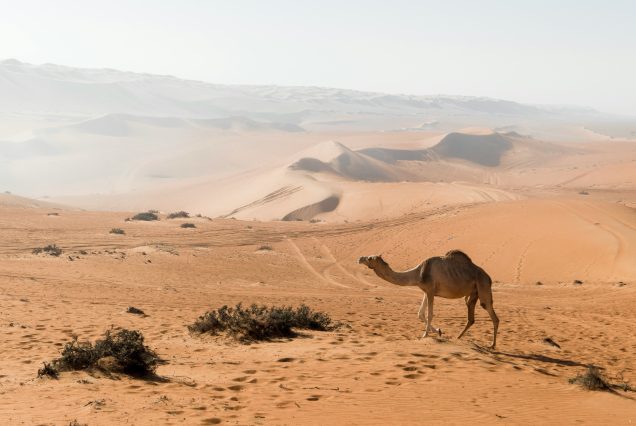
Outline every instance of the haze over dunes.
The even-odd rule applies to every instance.
[[[636,284],[636,119],[583,108],[533,105],[480,97],[398,95],[318,87],[223,85],[107,69],[87,69],[0,61],[0,296],[0,330],[5,348],[0,364],[0,423],[5,424],[153,424],[514,424],[623,423],[633,420],[636,407],[631,390],[636,382],[636,342],[632,334]],[[423,291],[387,282],[356,261],[359,257],[380,254],[395,270],[405,270],[454,249],[463,250],[492,277],[495,308],[502,321],[496,351],[485,348],[492,338],[490,320],[477,304],[477,322],[461,340],[455,339],[467,322],[465,299],[435,298],[435,324],[444,334],[420,340],[424,327],[417,314]],[[299,332],[298,339],[274,339],[245,346],[224,335],[198,335],[187,328],[204,312],[238,304],[306,305],[330,315],[339,328]],[[88,371],[62,371],[57,379],[35,376],[64,350],[121,328],[139,330],[160,359],[155,376],[129,378],[112,358],[100,357]],[[614,386],[611,392],[589,392],[568,381],[595,365]]]

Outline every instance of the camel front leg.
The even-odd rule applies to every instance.
[[[434,330],[432,326],[433,312],[434,295],[428,295],[428,293],[426,297],[427,301],[427,314],[426,329],[424,334],[423,337],[428,337],[429,333],[430,330]]]
[[[428,303],[426,294],[425,292],[418,314],[418,318],[427,325],[427,332],[430,328],[440,336],[443,334],[441,328],[435,328],[432,324],[428,325],[427,320]],[[426,331],[422,337],[427,337],[427,333]]]
[[[421,305],[418,312],[418,317],[422,322],[426,322],[427,310],[427,298],[426,293],[425,293],[422,300]]]

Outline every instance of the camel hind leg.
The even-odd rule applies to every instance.
[[[467,323],[463,331],[459,335],[456,339],[460,339],[468,330],[474,323],[475,309],[478,298],[478,294],[476,290],[467,298],[466,303],[468,311],[468,316]]]
[[[477,285],[478,297],[480,301],[480,305],[487,311],[490,317],[493,324],[493,339],[492,343],[491,348],[494,349],[496,345],[496,341],[499,323],[499,320],[494,310],[493,305],[493,299],[492,295],[491,282],[489,278],[487,281],[479,282]]]

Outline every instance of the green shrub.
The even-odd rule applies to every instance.
[[[218,334],[222,332],[243,342],[266,340],[275,338],[296,336],[293,329],[307,329],[325,331],[336,328],[329,316],[325,313],[313,311],[309,307],[302,305],[295,309],[291,307],[270,307],[254,304],[245,309],[240,303],[233,308],[226,306],[207,312],[196,320],[194,324],[187,327],[191,332],[200,334],[205,333]]]
[[[159,218],[156,212],[152,211],[147,212],[138,213],[132,217],[132,220],[143,221],[154,221],[159,220]]]

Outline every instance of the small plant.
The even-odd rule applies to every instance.
[[[148,211],[146,212],[138,213],[132,217],[132,220],[141,221],[154,221],[159,220],[159,218],[156,211]]]
[[[55,212],[51,212],[47,213],[47,216],[59,216],[59,213]]]
[[[210,333],[216,335],[223,332],[242,342],[269,340],[273,338],[293,337],[297,334],[291,329],[306,329],[324,331],[332,330],[337,327],[326,313],[313,311],[309,307],[302,305],[295,309],[291,307],[270,307],[254,304],[245,309],[240,303],[233,308],[224,306],[216,310],[207,312],[196,320],[194,324],[187,327],[191,333]]]
[[[179,226],[182,228],[196,228],[196,225],[192,223],[183,223]]]
[[[43,367],[39,369],[37,373],[37,377],[49,377],[55,379],[59,378],[59,371],[51,363],[43,362]]]
[[[69,422],[69,425],[67,426],[88,426],[88,424],[84,423],[79,423],[77,419],[72,420],[74,421]]]
[[[179,212],[174,212],[169,214],[167,217],[168,219],[185,218],[189,218],[190,216],[188,212],[184,211],[177,211]]]
[[[34,254],[38,254],[45,253],[52,256],[58,257],[63,253],[62,249],[58,247],[54,244],[50,245],[48,245],[44,247],[38,248],[33,249],[32,253]]]
[[[139,315],[145,315],[145,312],[142,310],[132,306],[129,306],[126,311],[128,313]]]
[[[159,360],[155,352],[144,345],[144,337],[139,331],[122,329],[116,333],[106,332],[103,339],[97,340],[94,345],[89,342],[79,342],[76,338],[64,346],[60,357],[54,360],[50,365],[57,371],[83,370],[96,368],[113,372],[121,372],[133,376],[146,376],[154,373]]]
[[[612,389],[612,385],[603,377],[599,368],[591,365],[584,374],[580,374],[575,377],[570,379],[569,382],[573,384],[578,384],[585,388],[589,390],[600,391],[609,391]]]
[[[125,235],[125,231],[123,229],[119,228],[112,228],[109,232],[109,233],[114,234],[121,235]]]
[[[269,245],[260,245],[257,250],[262,251],[271,251],[274,249]]]
[[[583,283],[584,282],[578,279],[575,279],[573,282],[574,285],[582,285]]]

